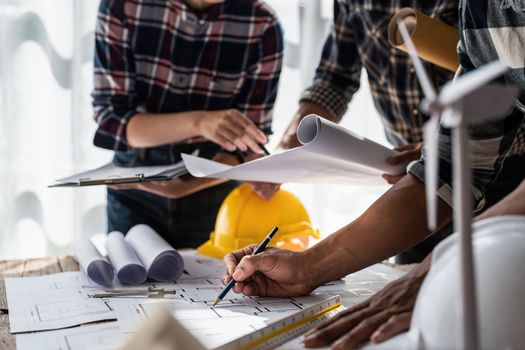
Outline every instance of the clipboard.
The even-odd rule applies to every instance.
[[[167,165],[142,166],[134,167],[124,167],[116,165],[111,162],[100,167],[67,177],[55,180],[56,183],[49,185],[48,188],[63,187],[79,187],[103,185],[112,185],[143,182],[169,180],[188,174],[183,162],[181,161],[176,163]]]

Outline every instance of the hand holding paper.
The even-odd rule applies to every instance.
[[[193,176],[200,177],[222,178],[235,180],[278,183],[292,182],[306,183],[384,184],[379,175],[384,174],[397,175],[404,173],[404,167],[400,165],[394,166],[388,164],[387,160],[398,153],[397,152],[356,134],[338,125],[316,115],[309,115],[302,120],[298,128],[297,136],[303,146],[242,164],[237,166],[231,166],[184,154],[182,158],[188,170]]]

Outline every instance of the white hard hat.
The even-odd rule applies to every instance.
[[[473,224],[473,242],[480,341],[481,349],[525,349],[525,216],[502,216],[487,219]],[[408,337],[409,349],[460,349],[462,342],[461,301],[459,247],[459,236],[455,234],[442,242],[434,249],[432,265],[418,295]]]

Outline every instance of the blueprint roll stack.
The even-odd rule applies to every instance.
[[[129,230],[125,237],[123,233],[115,231],[108,234],[106,242],[106,248],[109,260],[102,256],[88,238],[83,238],[74,243],[75,256],[81,267],[92,281],[100,285],[107,286],[113,285],[115,273],[119,282],[128,285],[135,285],[143,283],[148,279],[164,282],[177,280],[181,276],[184,269],[184,264],[182,256],[156,232],[149,225],[139,224]]]
[[[156,232],[148,225],[140,224],[131,228],[128,232],[125,239],[127,244],[136,252],[138,257],[144,266],[147,272],[147,276],[151,279],[157,281],[175,281],[181,276],[184,269],[184,264],[182,256]]]
[[[114,271],[111,265],[98,251],[87,237],[83,237],[75,242],[73,248],[75,257],[81,267],[91,280],[98,284],[105,286],[108,286],[112,284],[114,277]]]

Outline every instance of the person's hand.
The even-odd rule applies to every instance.
[[[387,162],[389,165],[396,166],[401,164],[406,167],[411,162],[420,158],[423,145],[421,141],[420,143],[415,143],[404,145],[395,148],[393,149],[400,153],[388,159]],[[390,184],[394,184],[398,182],[402,178],[407,174],[397,175],[393,175],[383,174],[382,177]]]
[[[274,183],[258,182],[249,182],[249,184],[252,189],[257,195],[263,199],[267,200],[271,199],[280,188],[281,184]],[[244,157],[244,161],[249,161],[264,157],[264,155],[260,155],[252,153]]]
[[[283,135],[279,143],[277,148],[281,150],[286,150],[298,147],[302,145],[298,140],[296,131],[298,126],[297,122],[292,121],[287,129]]]
[[[237,293],[241,293],[248,296],[277,297],[299,296],[308,294],[314,289],[314,285],[308,278],[307,268],[311,266],[303,252],[294,252],[271,247],[268,248],[262,253],[252,256],[252,253],[258,245],[254,244],[228,254],[223,259],[225,263],[227,271],[223,281],[226,285],[233,278],[236,282],[233,290]]]
[[[271,199],[280,188],[281,184],[272,183],[254,182],[249,182],[249,184],[254,192],[260,197],[263,199],[267,200]]]
[[[375,343],[380,343],[400,333],[409,329],[411,318],[418,292],[430,267],[430,255],[420,264],[404,276],[388,284],[381,290],[364,302],[355,305],[340,313],[320,326],[309,331],[305,334],[304,343],[306,347],[317,347],[331,345],[331,349],[354,349],[370,340]]]
[[[232,152],[237,149],[244,153],[248,149],[257,154],[263,154],[264,152],[258,144],[267,142],[267,137],[253,122],[236,109],[226,109],[228,110],[211,111],[207,111],[200,113],[198,118],[196,118],[196,127],[198,134],[215,143],[227,150]]]

